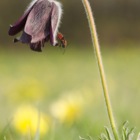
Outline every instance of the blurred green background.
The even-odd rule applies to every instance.
[[[85,137],[89,135],[97,137],[104,131],[104,126],[109,126],[109,124],[102,94],[102,89],[98,71],[91,43],[90,34],[85,12],[81,0],[71,0],[67,1],[61,0],[64,10],[62,22],[60,29],[68,41],[68,47],[65,49],[52,47],[47,44],[45,46],[42,53],[37,53],[30,50],[28,46],[20,43],[16,44],[12,42],[13,37],[9,37],[7,33],[9,28],[9,25],[15,22],[22,14],[29,2],[28,0],[21,1],[17,0],[12,1],[6,0],[0,0],[0,62],[1,65],[0,70],[0,129],[2,140],[4,134],[7,138],[20,139],[24,138],[12,124],[13,116],[17,109],[22,105],[27,104],[35,107],[45,113],[51,115],[50,107],[64,96],[72,96],[75,102],[78,102],[81,97],[83,104],[75,111],[78,115],[71,114],[72,122],[67,124],[67,121],[62,123],[56,121],[55,131],[51,125],[50,133],[46,133],[45,138],[63,140],[78,139],[78,135]],[[109,90],[114,111],[119,128],[125,120],[129,121],[131,126],[136,126],[136,132],[140,130],[140,113],[139,109],[140,103],[139,101],[140,97],[140,47],[140,7],[140,0],[90,0],[93,10],[100,42],[103,59]],[[10,126],[5,130],[4,128],[10,121]],[[57,110],[62,110],[58,106]],[[77,96],[78,96],[77,101],[75,101]]]

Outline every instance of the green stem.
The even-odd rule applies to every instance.
[[[88,1],[89,0],[82,0],[87,16],[88,20],[91,33],[92,41],[96,56],[99,69],[100,76],[102,84],[104,96],[105,101],[107,110],[110,123],[115,139],[115,140],[119,140],[119,137],[115,123],[115,121],[112,110],[111,106],[111,102],[110,102],[108,90],[106,81],[105,76],[104,69],[103,65],[102,60],[100,49],[99,40],[98,42],[98,37],[96,29],[95,23],[92,12],[91,7]]]

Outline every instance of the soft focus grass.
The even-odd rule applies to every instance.
[[[1,63],[0,72],[0,127],[1,131],[8,122],[14,115],[16,109],[23,104],[30,104],[37,107],[40,110],[45,113],[49,113],[51,104],[57,101],[63,96],[80,94],[85,97],[83,110],[73,124],[62,124],[57,122],[53,123],[49,134],[46,134],[45,138],[62,140],[68,139],[66,140],[78,139],[78,135],[84,136],[88,135],[97,136],[104,130],[104,126],[109,126],[106,112],[102,95],[102,90],[99,79],[98,71],[92,49],[90,46],[85,46],[81,47],[74,45],[71,47],[69,46],[65,51],[60,48],[49,47],[44,49],[42,53],[31,52],[27,45],[24,49],[19,46],[14,47],[8,46],[9,49],[0,51],[0,65]],[[107,80],[109,87],[113,107],[116,118],[119,123],[119,127],[125,120],[129,120],[130,124],[137,127],[137,130],[140,130],[140,122],[139,118],[140,114],[139,108],[140,104],[139,100],[140,98],[140,89],[139,85],[140,81],[140,73],[139,75],[140,67],[140,54],[139,56],[140,48],[137,46],[129,45],[124,45],[116,47],[106,47],[102,48],[103,61],[107,75]],[[21,137],[14,129],[11,123],[10,128],[6,133],[15,139]]]

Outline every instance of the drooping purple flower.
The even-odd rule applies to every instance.
[[[21,31],[23,31],[22,35],[18,38],[15,38],[14,41],[15,42],[21,41],[20,42],[29,44],[31,49],[39,52],[41,51],[41,47],[43,47],[45,42],[50,41],[51,45],[55,46],[58,45],[57,38],[59,39],[58,32],[58,27],[59,27],[62,14],[62,10],[61,5],[60,3],[54,0],[33,0],[29,6],[24,13],[22,17],[14,24],[10,26],[9,33],[11,36],[15,35]],[[63,40],[59,40],[62,42],[60,42],[63,47],[67,44],[63,44],[61,43],[66,42],[63,37]]]

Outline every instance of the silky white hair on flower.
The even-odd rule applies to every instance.
[[[42,51],[41,48],[44,47],[45,42],[51,41],[50,42],[50,44],[53,46],[59,46],[65,48],[67,44],[67,42],[64,38],[63,34],[57,31],[61,22],[62,12],[62,7],[61,3],[55,0],[33,0],[29,5],[22,16],[12,25],[10,26],[9,33],[11,36],[15,35],[21,31],[23,31],[22,35],[19,37],[14,39],[14,42],[18,42],[19,41],[23,43],[29,44],[31,49],[35,51],[41,52]]]

